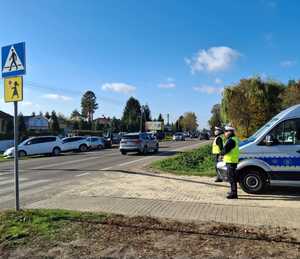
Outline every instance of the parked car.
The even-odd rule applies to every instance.
[[[159,144],[157,138],[151,134],[143,133],[130,133],[125,135],[124,135],[121,140],[119,149],[122,154],[125,155],[129,152],[137,152],[142,154],[146,154],[149,152],[154,152],[154,153],[158,152],[159,148]]]
[[[209,140],[210,138],[209,134],[206,132],[201,132],[199,135],[199,139],[202,140]]]
[[[104,148],[105,148],[105,139],[102,137],[97,137],[91,136],[93,137],[87,137],[88,144],[90,149],[96,149],[100,150]]]
[[[183,133],[182,132],[178,132],[173,135],[173,140],[176,141],[185,141],[185,137]]]
[[[295,105],[283,111],[274,117],[249,138],[239,143],[240,156],[237,170],[237,174],[240,186],[246,193],[262,193],[269,186],[300,186],[300,105]],[[217,166],[225,179],[227,179],[226,170],[226,164],[219,162]]]
[[[62,151],[66,152],[69,151],[77,151],[84,152],[88,151],[89,147],[89,143],[86,137],[76,136],[78,137],[67,137],[62,139],[62,143],[63,143],[62,147]]]
[[[24,141],[18,145],[18,153],[20,157],[23,157],[29,155],[51,154],[56,156],[59,155],[62,150],[62,146],[63,146],[61,141],[58,137],[52,136],[45,136],[41,137],[33,137],[28,139]],[[6,150],[3,155],[6,157],[13,157],[14,155],[14,147],[13,147]]]

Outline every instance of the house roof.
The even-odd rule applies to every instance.
[[[9,114],[2,111],[0,111],[0,118],[8,119],[12,119],[13,117],[13,116]]]

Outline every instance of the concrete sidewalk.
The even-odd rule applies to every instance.
[[[300,209],[295,208],[282,210],[282,208],[259,207],[212,204],[197,202],[169,201],[132,198],[102,197],[83,197],[69,196],[62,200],[53,199],[46,202],[38,202],[29,206],[31,208],[60,208],[74,210],[104,212],[122,214],[132,216],[148,216],[160,218],[166,218],[183,221],[213,221],[227,223],[232,223],[255,226],[276,226],[294,228],[300,228]]]
[[[86,211],[100,211],[112,213],[118,213],[133,216],[151,216],[161,218],[167,218],[184,221],[198,220],[201,221],[211,221],[259,226],[257,225],[267,225],[285,227],[300,228],[300,210],[299,195],[297,191],[284,193],[281,192],[277,193],[261,195],[249,195],[239,190],[240,196],[240,200],[227,200],[225,197],[228,187],[226,183],[215,184],[212,178],[205,177],[181,176],[166,174],[160,174],[138,171],[111,171],[102,173],[101,177],[97,176],[83,180],[80,185],[74,186],[64,193],[55,196],[47,200],[37,202],[26,206],[29,208],[57,208]]]

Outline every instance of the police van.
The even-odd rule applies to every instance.
[[[263,192],[267,186],[300,186],[300,105],[295,105],[283,111],[277,115],[262,127],[253,135],[247,139],[239,143],[240,155],[240,160],[238,166],[238,171],[239,183],[241,187],[245,192],[254,194]],[[220,161],[218,168],[224,176],[226,171],[226,167],[224,163]]]

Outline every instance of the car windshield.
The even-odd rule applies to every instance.
[[[24,145],[29,141],[32,139],[27,139],[23,141],[19,144],[19,146],[23,146]]]
[[[247,139],[248,142],[254,142],[264,131],[265,133],[265,130],[271,127],[274,123],[275,122],[279,120],[277,119],[279,118],[275,117],[272,119],[267,123],[260,128],[260,129]]]

